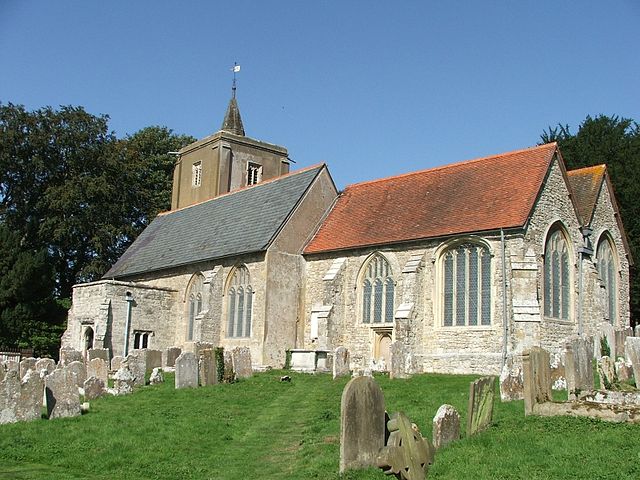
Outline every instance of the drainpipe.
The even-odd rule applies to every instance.
[[[508,330],[509,332],[507,313],[507,300],[506,257],[506,250],[504,232],[502,228],[500,229],[501,243],[502,267],[503,306],[502,307],[503,319],[503,341],[502,364],[503,369],[507,360],[508,336]]]
[[[133,297],[131,292],[127,291],[126,293],[127,311],[126,322],[125,326],[124,339],[124,347],[123,349],[124,355],[125,358],[128,354],[129,338],[130,325],[131,323],[132,311]]]
[[[583,238],[583,245],[578,249],[579,257],[579,268],[578,301],[578,310],[577,314],[578,318],[578,335],[582,336],[584,332],[583,319],[583,263],[587,255],[593,255],[593,250],[590,239],[592,232],[591,228],[583,227],[581,231]]]

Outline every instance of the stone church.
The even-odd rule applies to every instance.
[[[349,349],[352,367],[385,370],[390,363],[390,344],[401,345],[412,371],[455,373],[498,373],[507,359],[534,345],[558,352],[569,337],[597,333],[604,326],[629,327],[629,266],[632,260],[605,165],[567,171],[557,144],[549,144],[353,185],[339,193],[325,164],[291,172],[286,148],[247,137],[234,94],[219,131],[180,150],[175,164],[171,210],[158,215],[100,281],[75,286],[63,346],[79,349],[109,348],[112,355],[122,355],[139,348],[164,349],[175,345],[191,351],[199,341],[227,348],[250,347],[254,368],[283,367],[288,349],[296,357],[322,363],[338,345]]]

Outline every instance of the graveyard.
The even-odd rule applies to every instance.
[[[272,369],[237,381],[194,388],[176,388],[174,373],[164,372],[164,383],[136,387],[133,394],[101,397],[91,401],[89,411],[80,416],[13,423],[0,426],[0,478],[33,479],[101,479],[124,478],[151,479],[231,479],[242,478],[281,479],[389,479],[380,469],[348,470],[341,477],[339,473],[341,397],[350,377],[332,378],[331,374],[306,374]],[[484,431],[466,438],[469,385],[477,376],[423,374],[401,379],[375,374],[374,379],[382,391],[389,413],[401,411],[419,428],[425,438],[432,438],[433,418],[443,404],[449,404],[460,413],[461,438],[437,450],[427,479],[489,478],[534,479],[567,478],[640,478],[640,437],[637,424],[611,423],[586,418],[525,416],[524,400],[501,403],[498,385],[495,381],[495,401],[492,424]],[[553,391],[554,400],[567,400],[567,391]],[[291,381],[280,381],[283,375],[289,376]]]

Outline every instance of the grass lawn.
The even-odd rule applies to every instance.
[[[190,390],[174,390],[173,376],[167,375],[165,385],[144,387],[130,396],[105,398],[91,402],[91,413],[72,419],[46,420],[0,426],[0,478],[23,479],[313,479],[338,479],[340,412],[340,396],[348,379],[332,380],[330,375],[308,375],[291,373],[292,383],[279,383],[280,371],[271,371],[237,383]],[[524,417],[523,401],[502,404],[498,400],[494,413],[494,424],[489,430],[470,439],[464,439],[439,451],[428,479],[640,479],[640,426],[611,424],[587,419]],[[384,392],[387,408],[391,412],[402,410],[419,426],[424,436],[430,437],[432,419],[441,403],[453,404],[461,414],[464,431],[469,383],[474,376],[420,375],[410,379],[389,381],[387,377],[376,377]],[[343,477],[350,480],[389,479],[380,470],[350,472]]]

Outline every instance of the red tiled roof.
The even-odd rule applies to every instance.
[[[307,254],[386,244],[465,233],[523,226],[530,214],[557,148],[556,142],[545,145],[383,179],[348,186],[337,200],[336,204],[303,252]]]
[[[604,177],[606,169],[606,165],[597,165],[595,166],[587,167],[570,171],[567,172],[570,187],[574,196],[574,200],[579,214],[584,225],[590,223]]]

